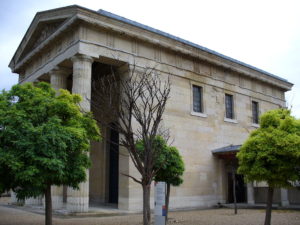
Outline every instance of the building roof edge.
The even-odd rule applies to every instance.
[[[216,55],[222,58],[246,67],[274,78],[291,84],[288,80],[281,77],[268,72],[264,70],[260,69],[256,67],[240,61],[210,49],[194,43],[189,41],[170,34],[166,32],[156,29],[151,27],[132,20],[126,18],[110,12],[101,9],[97,11],[100,15],[104,16],[123,22],[134,26],[157,34],[174,40],[182,43],[196,48],[211,54]]]

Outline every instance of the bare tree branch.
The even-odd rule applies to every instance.
[[[115,68],[111,67],[108,73],[99,75],[93,78],[92,85],[93,95],[90,101],[92,108],[95,113],[95,119],[103,126],[117,131],[120,135],[119,143],[127,149],[130,157],[135,167],[141,175],[141,181],[128,174],[123,174],[143,186],[144,198],[144,207],[147,205],[147,213],[143,215],[149,217],[150,211],[149,198],[150,196],[150,185],[154,177],[158,170],[154,168],[154,164],[157,160],[159,156],[159,150],[154,148],[154,140],[157,135],[161,136],[167,140],[169,139],[169,130],[162,127],[163,116],[170,93],[171,87],[169,76],[164,81],[162,75],[158,74],[155,68],[139,68],[135,65],[127,65],[127,71],[119,72]],[[143,153],[139,152],[136,146],[137,141],[141,141],[145,144]],[[147,204],[145,202],[145,196],[149,196],[146,200]]]

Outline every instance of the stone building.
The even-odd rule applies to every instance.
[[[14,55],[9,65],[13,72],[19,74],[19,83],[45,81],[50,82],[56,89],[63,88],[82,95],[84,99],[81,105],[86,111],[91,109],[88,99],[93,98],[91,87],[91,79],[113,67],[120,76],[134,65],[139,68],[155,67],[161,77],[169,75],[172,83],[171,95],[164,117],[164,125],[170,128],[174,144],[180,150],[185,162],[184,183],[179,187],[173,189],[171,193],[171,208],[206,207],[231,201],[232,192],[230,175],[231,171],[226,158],[221,156],[235,152],[247,137],[250,130],[258,127],[258,115],[268,110],[285,106],[285,92],[291,89],[292,84],[284,79],[206,48],[144,25],[102,10],[94,11],[74,5],[37,13]],[[101,204],[110,203],[116,205],[119,209],[132,210],[140,210],[142,201],[142,188],[121,173],[129,174],[139,177],[137,172],[124,149],[113,146],[105,142],[93,143],[90,155],[93,164],[89,171],[89,178],[87,182],[80,185],[80,190],[76,191],[69,188],[52,187],[54,208],[66,207],[68,210],[80,212],[88,210],[89,204]],[[251,204],[262,201],[264,185],[244,184],[242,177],[237,177],[239,185],[239,201]],[[296,191],[278,190],[276,201],[285,204],[300,203],[300,198]],[[118,139],[118,134],[102,127],[103,136],[112,139]],[[42,204],[40,199],[27,199],[27,204]],[[114,147],[124,154],[115,154],[109,150]]]

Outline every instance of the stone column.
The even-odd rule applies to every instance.
[[[281,193],[281,206],[289,206],[288,191],[287,189],[283,188],[280,189]]]
[[[19,74],[18,83],[22,82],[25,78],[25,75],[23,74]]]
[[[247,202],[249,205],[253,205],[255,204],[254,193],[253,183],[251,182],[252,183],[248,183],[247,186]]]
[[[92,64],[93,60],[92,57],[91,57],[84,55],[77,55],[70,58],[73,62],[73,80],[72,93],[80,94],[81,95],[83,99],[80,103],[81,108],[85,111],[90,111],[90,104],[89,100],[91,99],[91,82]]]
[[[62,67],[56,66],[54,69],[49,72],[50,78],[51,86],[58,91],[60,89],[66,89],[67,87],[67,77],[70,73],[71,75],[71,70]],[[51,187],[52,201],[52,208],[55,209],[59,209],[63,207],[63,186],[53,186]]]
[[[91,82],[92,64],[93,60],[91,57],[84,55],[76,55],[71,58],[73,65],[73,82],[72,93],[80,94],[83,99],[80,103],[81,109],[87,112],[90,111],[90,104],[89,100],[91,99]],[[67,210],[71,212],[87,212],[89,205],[89,173],[87,170],[86,173],[87,181],[79,184],[79,190],[75,190],[72,188],[68,188],[67,199]]]
[[[68,70],[68,69],[56,66],[54,69],[49,72],[50,76],[50,82],[52,87],[57,90],[62,89],[67,89],[67,77],[71,72],[71,70]]]

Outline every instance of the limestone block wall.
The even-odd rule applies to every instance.
[[[242,144],[249,134],[249,131],[255,128],[252,124],[251,100],[255,99],[259,104],[261,113],[271,109],[277,108],[279,103],[276,99],[274,102],[266,101],[264,96],[251,90],[244,91],[238,86],[224,84],[221,88],[217,82],[211,83],[203,79],[197,79],[193,80],[182,77],[171,75],[172,88],[170,97],[163,120],[164,126],[170,128],[171,138],[174,140],[172,144],[179,149],[184,159],[186,166],[186,170],[184,174],[184,183],[179,187],[173,187],[171,191],[171,208],[197,207],[207,207],[215,205],[219,202],[223,203],[226,201],[227,177],[223,161],[213,157],[211,153],[213,149],[230,145],[235,145]],[[129,191],[128,209],[133,210],[140,210],[142,205],[142,190],[140,186],[129,179],[127,182]],[[202,116],[198,116],[192,115],[191,107],[192,103],[192,93],[191,84],[195,84],[203,87],[204,112]],[[235,120],[230,122],[224,121],[225,109],[224,96],[226,92],[234,95]],[[139,176],[131,161],[128,168],[130,174],[139,177]],[[166,78],[167,74],[162,73],[161,76]]]
[[[92,52],[95,56],[111,58],[112,56],[121,61],[133,63],[139,67],[155,66],[162,76],[170,76],[172,84],[171,96],[164,117],[164,125],[170,128],[171,136],[174,140],[173,144],[180,150],[186,164],[186,171],[184,175],[184,183],[179,187],[172,188],[171,195],[171,208],[210,206],[226,201],[226,188],[227,176],[225,172],[223,162],[213,157],[211,153],[213,149],[230,145],[242,144],[247,137],[249,131],[255,128],[252,124],[251,100],[258,101],[260,113],[285,105],[283,91],[276,87],[231,71],[222,69],[210,64],[166,49],[162,49],[150,44],[102,29],[94,27],[87,27],[85,31],[85,35],[80,46],[80,52]],[[142,190],[139,184],[121,175],[119,181],[120,188],[119,207],[131,210],[141,210],[142,202]],[[203,116],[192,115],[192,84],[203,86],[203,93],[204,111]],[[228,122],[224,121],[225,111],[225,93],[233,94],[234,98],[235,117],[234,121]],[[131,161],[120,155],[120,163],[125,171],[139,179],[139,175]],[[129,161],[128,167],[123,163]]]

